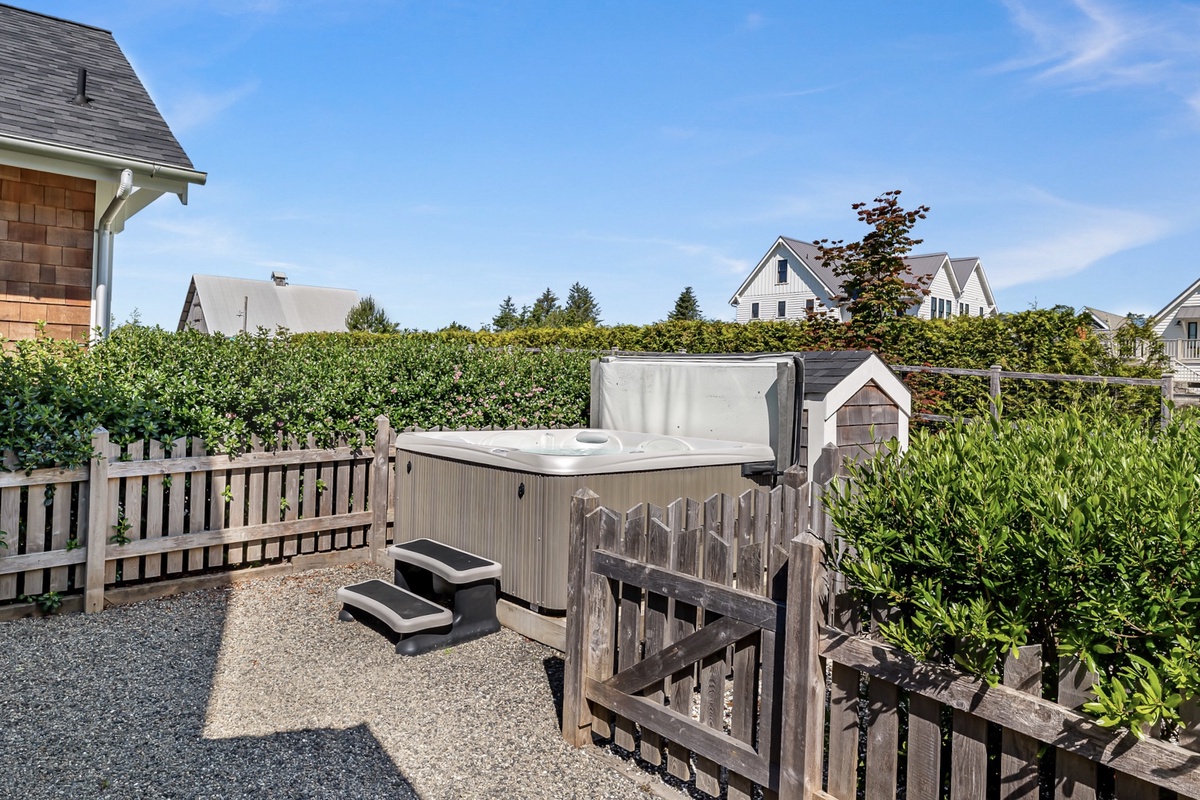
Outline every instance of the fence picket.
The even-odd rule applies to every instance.
[[[351,493],[351,504],[353,512],[367,510],[366,499],[368,476],[368,470],[370,462],[362,460],[355,460],[353,467]],[[350,534],[350,547],[362,547],[366,542],[366,536],[367,528],[360,527],[352,530]],[[360,446],[365,448],[365,434],[361,434]]]
[[[597,680],[605,680],[613,675],[615,655],[614,639],[610,634],[616,625],[619,594],[617,582],[592,574],[589,578],[593,583],[588,594],[593,599],[588,611],[588,630],[592,638],[589,650],[591,658],[586,674],[594,675]],[[589,539],[608,552],[616,552],[620,542],[620,517],[610,511],[602,508],[590,518],[595,528],[589,531]],[[592,730],[603,739],[613,736],[612,715],[609,710],[592,704]]]
[[[683,575],[696,576],[700,575],[700,548],[703,533],[700,527],[700,507],[694,500],[673,502],[668,508],[668,524],[676,541],[673,568]],[[670,691],[671,705],[676,712],[690,716],[694,686],[694,670],[690,668],[676,673],[672,678]],[[697,606],[676,600],[673,605],[671,628],[671,641],[680,641],[697,630],[698,612]],[[690,757],[689,750],[673,740],[668,744],[668,771],[672,776],[685,781],[691,778]]]
[[[105,522],[104,535],[104,542],[110,542],[117,533],[116,526],[121,523],[125,513],[120,503],[120,497],[121,479],[110,477],[107,483],[108,501],[107,499],[108,518]],[[104,584],[108,585],[116,582],[118,559],[110,560],[106,559],[104,563]],[[121,453],[121,446],[109,443],[108,448],[109,464],[117,463],[120,459]]]
[[[627,669],[639,662],[642,594],[640,587],[625,582],[620,588],[619,619],[617,637],[618,671]],[[645,524],[645,506],[639,504],[627,512],[618,552],[638,561],[644,560],[646,543]],[[613,736],[615,744],[627,751],[634,751],[636,747],[636,726],[632,720],[617,716]]]
[[[1040,743],[1029,737],[1006,728],[1002,732],[1000,776],[1002,800],[1036,800],[1039,796],[1039,776],[1038,753]],[[1042,654],[1040,645],[1018,647],[1016,654],[1009,654],[1005,659],[1003,671],[1003,684],[1028,694],[1042,696]]]
[[[729,585],[732,577],[731,560],[732,555],[731,538],[733,526],[733,499],[726,495],[718,494],[708,498],[705,504],[703,561],[704,579],[714,583]],[[700,722],[712,728],[720,729],[724,728],[725,694],[725,678],[728,671],[728,664],[725,650],[721,650],[702,659],[700,663]],[[714,797],[720,794],[720,765],[708,758],[696,756],[696,788]],[[703,619],[705,625],[714,623],[720,616],[706,610]]]
[[[752,744],[757,721],[759,661],[760,656],[759,639],[757,635],[738,642],[733,649],[733,677],[730,731],[734,738],[747,744]],[[737,563],[734,575],[739,589],[758,595],[763,595],[763,542],[755,539],[753,504],[756,497],[762,496],[757,490],[748,490],[738,497],[735,527],[737,548],[736,555]],[[752,793],[752,782],[745,776],[730,771],[728,782],[728,800],[749,800]]]
[[[185,497],[187,473],[177,472],[171,474],[171,484],[169,492],[168,523],[167,535],[172,536],[183,535],[185,530]],[[169,551],[166,558],[166,570],[168,574],[175,574],[183,571],[183,550]],[[187,458],[187,438],[183,437],[173,441],[170,457],[171,460]]]
[[[649,565],[669,568],[671,561],[671,531],[666,524],[663,509],[651,504],[648,508],[647,518],[645,560]],[[667,596],[647,591],[645,618],[645,657],[649,658],[662,650],[667,643],[667,622],[670,605]],[[651,765],[658,766],[663,763],[663,737],[655,731],[643,729],[640,750],[640,757]],[[662,705],[665,697],[664,684],[644,695],[654,703]]]
[[[333,464],[326,462],[319,465],[319,475],[317,487],[317,499],[318,509],[317,514],[322,517],[331,515],[333,512],[335,469]],[[324,552],[333,549],[333,535],[332,530],[323,530],[318,535],[317,552]]]
[[[24,553],[28,554],[45,552],[46,538],[46,507],[44,486],[30,486],[26,491],[26,524]],[[45,582],[45,571],[40,569],[23,572],[23,595],[34,596],[43,594]]]
[[[142,488],[144,480],[142,476],[130,476],[124,479],[124,501],[122,505],[124,515],[129,527],[126,535],[133,541],[143,538],[142,524],[143,520],[143,495]],[[120,566],[123,582],[135,581],[140,578],[142,558],[138,557],[121,559]],[[143,460],[146,444],[142,441],[136,441],[126,447],[126,459],[131,462],[139,462]]]
[[[229,471],[229,500],[227,504],[228,513],[227,522],[229,528],[243,527],[246,522],[247,469],[238,468]],[[226,544],[226,563],[233,565],[240,564],[246,561],[246,543],[239,542]]]
[[[941,723],[941,703],[918,694],[909,693],[909,723],[906,782],[908,800],[937,800],[941,795],[941,766],[942,746]]]
[[[207,518],[209,507],[208,493],[209,475],[204,471],[190,474],[188,482],[188,501],[187,528],[190,534],[209,530]],[[223,548],[218,547],[188,549],[185,553],[187,568],[190,572],[202,571],[206,566],[215,567],[223,565]],[[191,453],[193,457],[204,457],[207,453],[205,442],[199,437],[193,437],[191,443]]]
[[[284,493],[284,467],[274,465],[267,468],[265,474],[265,494],[261,512],[264,522],[275,522],[281,520],[281,510]],[[263,558],[268,561],[278,560],[282,552],[282,539],[274,538],[266,541],[263,551]]]
[[[84,484],[58,483],[52,485],[51,551],[65,551],[71,538],[71,529],[70,525],[74,486]],[[62,593],[68,589],[71,567],[54,567],[49,570],[49,590]]]
[[[163,512],[165,475],[153,474],[146,478],[146,491],[147,495],[145,529],[145,539],[159,538],[165,534]],[[143,560],[143,578],[156,578],[161,575],[165,558],[163,554],[147,555]],[[152,461],[161,460],[164,456],[165,448],[162,442],[151,439],[148,444],[146,459]],[[83,502],[86,497],[86,492],[81,492],[80,501]],[[79,516],[82,520],[82,510]]]
[[[246,499],[245,524],[254,525],[264,523],[263,511],[265,484],[265,467],[246,469]],[[260,539],[246,542],[245,549],[245,560],[251,564],[263,561],[264,542]],[[264,452],[263,442],[255,435],[251,442],[250,452]]]
[[[899,737],[899,691],[895,684],[871,677],[868,682],[867,735],[866,747],[865,800],[885,800],[896,797],[896,783],[898,775]],[[874,634],[879,639],[879,625],[887,620],[888,608],[877,602],[872,611]]]
[[[319,512],[317,508],[317,487],[318,473],[317,464],[305,464],[302,480],[302,501],[300,514],[304,518],[313,518],[319,516]],[[305,554],[314,552],[317,548],[317,539],[315,533],[301,535],[299,545],[299,552]],[[309,434],[306,441],[307,449],[314,449],[316,445],[314,436]]]
[[[334,513],[341,514],[348,513],[349,509],[351,461],[343,460],[337,463],[335,476],[336,494],[334,498]],[[334,536],[334,548],[339,550],[347,548],[350,544],[349,530],[344,528],[339,528]],[[346,446],[345,441],[341,439],[340,446]]]
[[[1081,756],[1059,749],[1056,754],[1055,795],[1056,800],[1068,798],[1075,800],[1095,800],[1097,771],[1095,763]],[[1085,666],[1075,658],[1062,658],[1059,663],[1058,704],[1071,709],[1078,709],[1082,704],[1091,700],[1090,688],[1095,679],[1094,674],[1088,672]]]
[[[20,511],[22,488],[17,486],[0,489],[0,531],[4,531],[6,546],[4,553],[10,555],[20,553],[19,532],[21,514]],[[18,597],[18,573],[0,574],[0,601]]]
[[[302,470],[297,466],[286,466],[285,471],[285,495],[282,507],[282,519],[286,521],[297,520],[301,509],[301,499],[300,487]],[[283,539],[282,546],[282,553],[284,557],[292,557],[300,552],[300,536],[288,536]],[[288,444],[289,450],[299,450],[299,444],[293,437]]]

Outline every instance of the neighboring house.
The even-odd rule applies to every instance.
[[[1093,329],[1099,334],[1112,334],[1129,322],[1126,316],[1104,311],[1090,307],[1084,306],[1082,312],[1091,317]]]
[[[736,321],[745,323],[757,319],[805,319],[810,314],[831,316],[846,322],[851,315],[833,299],[842,293],[842,280],[821,260],[819,249],[813,244],[781,236],[743,282],[729,302],[736,308]],[[925,319],[955,316],[996,316],[996,304],[979,258],[950,258],[945,252],[908,257],[904,259],[914,278],[921,278],[929,293],[919,304],[915,304],[908,313]]]
[[[191,328],[209,334],[234,335],[244,331],[253,333],[261,327],[273,332],[281,327],[293,333],[329,331],[344,332],[346,315],[359,301],[358,293],[353,290],[308,286],[290,285],[285,274],[273,271],[270,281],[193,274],[177,330]]]
[[[107,335],[111,313],[113,239],[130,217],[164,194],[173,194],[186,204],[189,185],[205,183],[206,173],[196,171],[109,31],[0,4],[0,340],[33,337],[41,321],[48,336],[85,340],[93,327]]]
[[[1154,322],[1153,331],[1162,339],[1166,354],[1170,358],[1178,381],[1186,383],[1200,383],[1200,280],[1197,280],[1152,317]]]

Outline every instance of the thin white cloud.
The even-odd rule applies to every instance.
[[[1027,203],[1027,219],[1010,222],[1004,226],[1012,244],[987,250],[984,259],[992,286],[1001,289],[1021,284],[1061,278],[1077,274],[1108,257],[1154,242],[1168,234],[1172,227],[1169,221],[1140,211],[1072,203],[1035,190]]]
[[[1190,101],[1200,87],[1200,50],[1194,44],[1200,36],[1200,11],[1194,5],[1166,2],[1134,6],[1109,0],[1002,0],[1014,23],[1029,39],[1029,52],[998,66],[999,71],[1028,71],[1037,82],[1085,90],[1138,86],[1157,88]]]
[[[744,272],[754,265],[747,259],[730,257],[717,247],[693,242],[687,242],[655,237],[642,237],[615,235],[600,235],[584,233],[576,237],[586,241],[633,245],[643,248],[650,247],[669,250],[702,260],[724,272],[735,274]]]
[[[187,91],[177,96],[169,103],[165,116],[174,131],[178,134],[200,127],[212,121],[237,103],[257,90],[259,81],[249,81],[239,86],[216,92]]]
[[[757,12],[747,14],[742,24],[743,30],[752,31],[760,29],[764,24],[766,20],[763,14]]]

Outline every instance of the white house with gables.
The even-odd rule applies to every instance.
[[[1157,313],[1153,315],[1155,333],[1162,339],[1166,353],[1171,360],[1177,381],[1189,383],[1200,383],[1200,279],[1198,279]]]
[[[780,236],[746,278],[729,302],[736,308],[736,321],[745,323],[755,320],[806,319],[810,314],[832,316],[846,322],[851,315],[833,299],[842,294],[842,280],[820,259],[820,251],[814,244]],[[924,319],[958,316],[996,316],[997,308],[981,262],[977,257],[952,258],[945,252],[908,257],[904,259],[914,277],[929,289],[929,294],[907,312]]]

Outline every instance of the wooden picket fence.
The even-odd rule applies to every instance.
[[[166,442],[136,442],[123,447],[110,443],[106,431],[97,428],[92,444],[94,457],[88,467],[0,473],[0,530],[5,531],[7,548],[0,551],[0,604],[7,617],[29,612],[30,602],[47,593],[70,594],[64,607],[92,612],[103,608],[106,600],[171,593],[171,584],[200,576],[239,570],[251,565],[301,563],[310,566],[371,561],[388,540],[389,505],[393,496],[395,434],[386,417],[379,417],[373,443],[360,433],[357,440],[319,449],[313,441],[279,440],[269,449],[256,438],[250,451],[236,456],[208,455],[203,441],[195,437]],[[150,592],[133,590],[153,583]]]
[[[1074,664],[1062,664],[1056,702],[1043,698],[1040,650],[1028,647],[1006,662],[1002,684],[994,687],[951,668],[918,662],[874,635],[872,625],[888,615],[882,608],[860,621],[840,575],[825,572],[826,550],[841,547],[820,502],[825,486],[791,475],[785,486],[697,502],[680,499],[665,509],[641,505],[624,514],[600,506],[600,498],[583,489],[573,498],[563,718],[563,737],[576,747],[607,740],[710,795],[745,800],[759,787],[765,797],[848,800],[905,797],[909,800],[1079,798],[1200,799],[1200,726],[1195,718],[1175,744],[1102,728],[1077,709],[1086,698],[1087,676]]]

